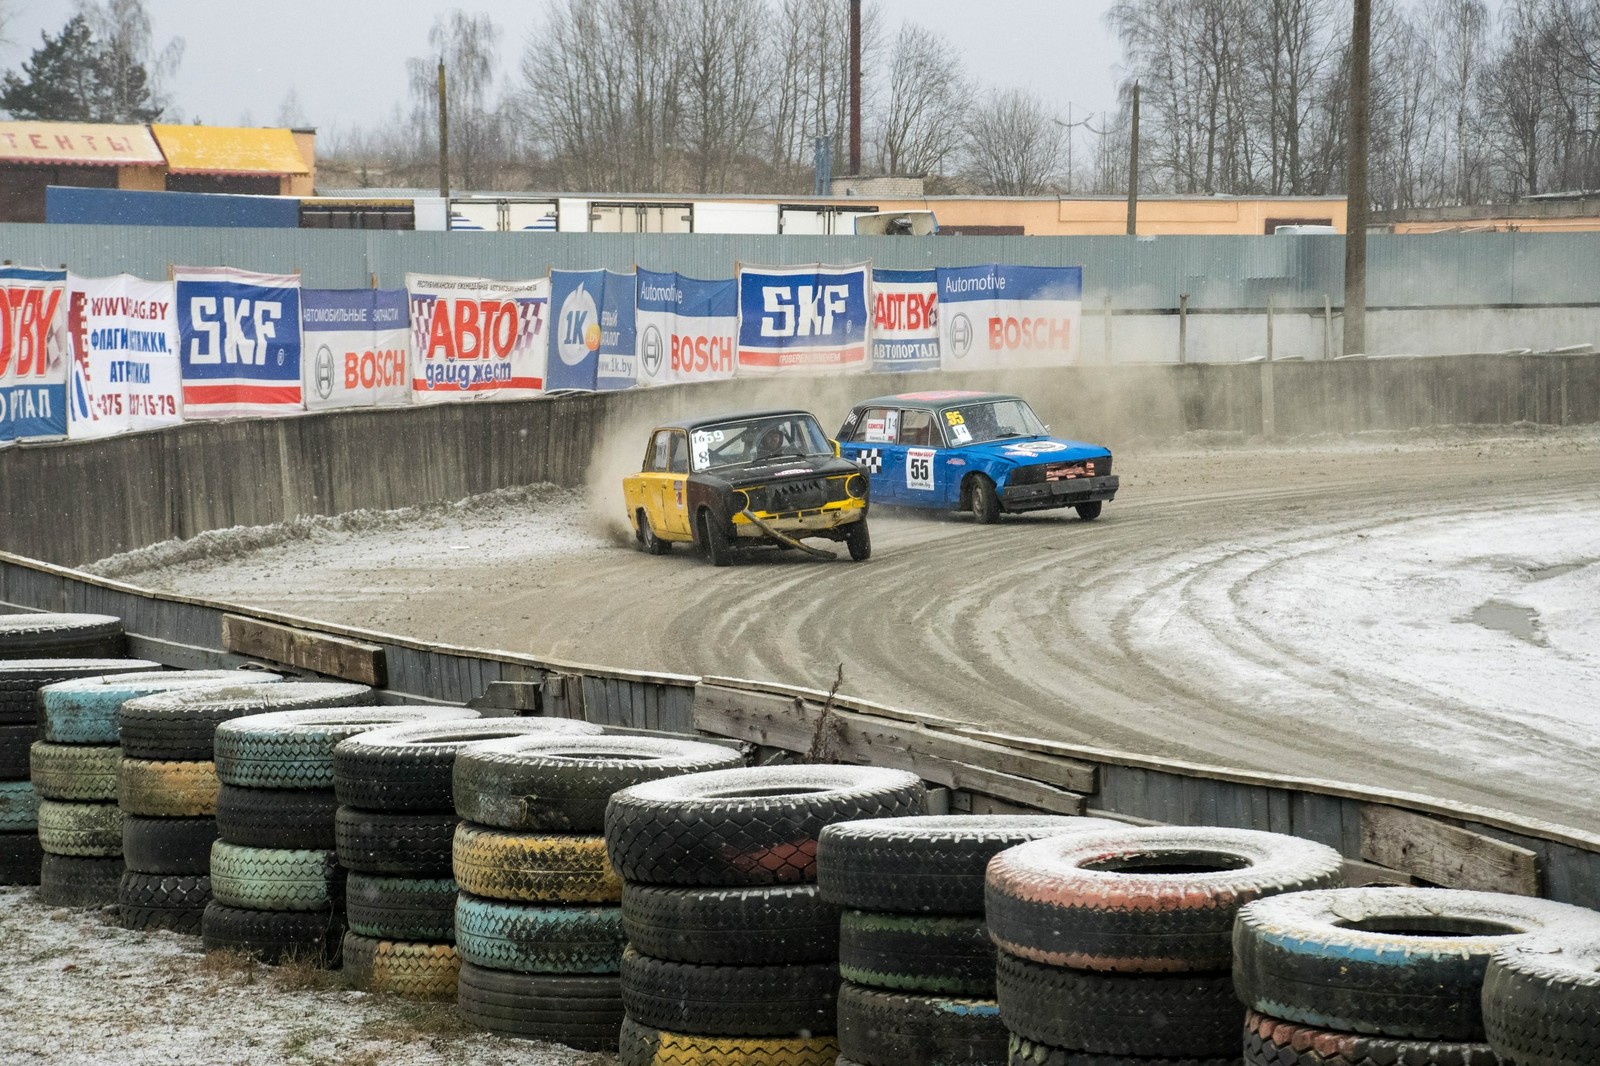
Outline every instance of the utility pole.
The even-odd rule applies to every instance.
[[[851,176],[858,176],[862,173],[861,152],[862,128],[861,83],[862,79],[861,62],[861,0],[850,0],[849,46],[850,50],[850,124],[849,163]]]
[[[1140,84],[1136,80],[1132,95],[1132,110],[1129,167],[1126,230],[1127,235],[1137,235],[1137,204],[1139,173]]]
[[[1351,113],[1348,150],[1347,225],[1345,253],[1343,354],[1363,354],[1366,349],[1365,324],[1368,209],[1367,170],[1370,115],[1370,48],[1371,0],[1354,0],[1351,49],[1350,103]]]
[[[448,201],[449,191],[448,148],[448,124],[445,65],[441,57],[437,70],[437,86],[439,125],[439,182],[440,196]],[[446,206],[446,214],[448,219],[449,210],[447,201]]]

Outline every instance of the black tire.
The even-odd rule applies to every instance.
[[[838,1043],[832,1035],[806,1035],[771,1037],[727,1037],[669,1032],[642,1025],[625,1017],[620,1030],[619,1066],[705,1066],[710,1063],[725,1066],[837,1066]]]
[[[31,781],[0,781],[0,834],[18,832],[37,832],[39,803],[41,798]]]
[[[86,858],[114,858],[121,862],[123,813],[115,802],[73,803],[46,800],[40,803],[38,832],[41,847],[47,854]]]
[[[1031,1040],[1051,1046],[1101,1054],[1169,1058],[1227,1058],[1239,1053],[1244,1015],[1228,974],[1099,974],[1040,964],[1000,951],[997,958],[996,987],[1001,1014],[1007,1029]]]
[[[506,829],[589,834],[603,833],[606,806],[613,793],[640,783],[672,776],[745,765],[741,754],[734,748],[688,741],[622,736],[572,737],[529,737],[506,740],[462,753],[455,759],[453,792],[456,812],[469,822]]]
[[[364,936],[383,939],[453,943],[457,886],[452,878],[383,877],[351,872],[346,882],[346,916],[350,930]]]
[[[994,483],[986,475],[974,474],[971,488],[971,502],[973,515],[978,524],[993,524],[998,522],[1001,514],[998,494]]]
[[[238,718],[277,711],[371,705],[375,696],[368,686],[344,683],[283,681],[221,688],[180,689],[133,699],[122,705],[118,719],[125,758],[158,761],[211,761],[214,756],[214,734],[218,724]]]
[[[851,910],[844,912],[839,925],[839,967],[844,981],[873,988],[921,994],[994,999],[995,953],[982,917],[901,915]]]
[[[131,870],[123,874],[117,896],[119,923],[128,930],[165,929],[189,935],[200,935],[204,910],[211,899],[210,878],[204,875],[167,875],[142,873]]]
[[[845,982],[839,990],[837,1022],[841,1054],[866,1066],[946,1066],[952,1062],[980,1066],[1005,1066],[1009,1036],[1000,1018],[998,1005],[991,1000],[910,995],[867,988]]]
[[[453,946],[445,944],[374,939],[347,931],[342,943],[342,965],[346,983],[354,989],[398,995],[419,999],[455,1001],[460,960]]]
[[[56,855],[48,853],[43,854],[40,868],[39,901],[50,906],[77,908],[97,908],[116,904],[118,900],[118,886],[125,869],[121,857],[87,857]]]
[[[462,959],[490,969],[530,973],[575,974],[605,974],[618,972],[625,940],[618,907],[569,905],[539,906],[481,898],[463,892],[458,896],[455,915],[455,942]]]
[[[1576,1066],[1593,1063],[1600,1054],[1600,937],[1577,940],[1554,940],[1501,949],[1492,956],[1487,967],[1482,1000],[1487,1040],[1507,1061],[1522,1066]]]
[[[818,837],[818,883],[824,898],[841,906],[872,911],[982,915],[984,910],[984,877],[989,860],[999,852],[1022,843],[1051,836],[1126,828],[1123,824],[1104,819],[1057,816],[1027,816],[946,815],[878,819],[830,825]]]
[[[117,770],[122,756],[119,746],[54,744],[40,741],[30,747],[30,778],[40,799],[74,802],[115,802],[117,795]]]
[[[782,1036],[803,1033],[834,1033],[839,980],[837,968],[828,963],[763,966],[697,966],[650,958],[630,948],[623,954],[621,970],[622,998],[628,1017],[643,1026],[674,1032],[722,1036]]]
[[[269,911],[244,909],[224,905],[214,900],[206,905],[201,925],[202,944],[207,951],[226,950],[246,953],[268,963],[276,963],[292,957],[311,960],[330,967],[337,967],[344,928],[342,916],[336,911]]]
[[[1086,522],[1097,520],[1101,515],[1104,501],[1092,501],[1074,506],[1079,519]]]
[[[279,680],[279,674],[244,670],[175,671],[156,668],[129,672],[103,673],[56,682],[40,690],[38,697],[41,737],[46,741],[68,744],[119,744],[119,712],[121,705],[128,700],[178,689],[218,688],[241,684],[267,683]]]
[[[222,904],[243,909],[310,912],[343,908],[345,871],[339,867],[334,852],[308,849],[266,849],[243,847],[219,840],[213,847],[210,869],[213,898]]]
[[[985,911],[993,941],[1003,951],[1050,965],[1123,973],[1226,971],[1232,963],[1232,927],[1239,908],[1255,898],[1323,888],[1343,883],[1342,858],[1334,849],[1308,840],[1252,830],[1188,827],[1119,830],[1036,841],[1002,852],[989,864]]]
[[[710,511],[702,509],[698,517],[701,539],[701,546],[709,562],[716,567],[725,567],[733,562],[733,550],[729,535],[723,524],[712,515]]]
[[[380,708],[344,708],[282,711],[250,716],[218,724],[213,745],[219,782],[240,787],[282,790],[331,790],[334,786],[333,751],[341,740],[381,727],[414,723],[477,720],[479,713],[465,708],[388,706]]]
[[[128,869],[140,875],[163,879],[208,873],[212,845],[218,838],[218,827],[215,818],[162,818],[127,815],[123,821],[123,856]]]
[[[471,1025],[508,1035],[563,1044],[585,1050],[615,1050],[623,1015],[619,979],[614,975],[555,975],[500,972],[462,962],[458,986],[458,1013]]]
[[[847,526],[845,540],[851,559],[858,562],[870,559],[872,550],[870,534],[867,519],[864,517]]]
[[[42,858],[43,854],[36,831],[0,833],[0,885],[39,885]]]
[[[1532,934],[1549,934],[1567,942],[1600,933],[1600,916],[1584,909],[1535,898],[1442,889],[1389,887],[1328,890],[1273,897],[1251,903],[1240,912],[1234,935],[1234,975],[1239,998],[1253,1009],[1275,1018],[1342,1031],[1428,1041],[1481,1042],[1485,1040],[1481,999],[1488,959],[1495,951],[1527,942]]]
[[[334,787],[340,803],[365,810],[454,812],[452,771],[457,754],[495,741],[531,734],[599,734],[600,727],[574,720],[547,718],[501,718],[485,720],[389,726],[361,734],[339,743],[334,752]]]
[[[335,847],[340,863],[349,870],[378,875],[428,877],[449,876],[452,870],[452,844],[459,819],[452,813],[375,812],[339,805],[335,822]]]
[[[1398,1064],[1423,1064],[1427,1066],[1501,1066],[1501,1059],[1488,1044],[1411,1041],[1336,1032],[1308,1027],[1267,1017],[1250,1011],[1245,1019],[1244,1066],[1394,1066]],[[1540,1060],[1517,1058],[1517,1066],[1539,1066]],[[1594,1063],[1594,1054],[1592,1050],[1584,1058],[1570,1060],[1574,1063]]]
[[[11,660],[0,652],[0,727],[21,725],[35,728],[39,718],[39,691],[45,686],[75,679],[127,672],[141,672],[162,670],[160,664],[144,660],[99,657],[85,658],[34,658]],[[0,620],[16,616],[0,615]]]
[[[121,619],[115,617],[96,614],[20,613],[0,615],[0,660],[39,659],[77,657],[119,658],[126,650]]]
[[[924,813],[925,789],[915,773],[871,767],[820,765],[798,765],[722,770],[665,779],[625,789],[612,797],[606,815],[606,839],[613,865],[624,879],[648,883],[746,885],[809,882],[816,879],[816,836],[825,826],[838,822]]]
[[[30,771],[30,749],[36,738],[38,728],[30,723],[0,725],[0,780],[28,780]]]
[[[671,549],[671,543],[662,539],[656,535],[645,511],[641,509],[636,512],[636,539],[642,551],[655,556],[668,554]]]
[[[620,915],[628,941],[642,954],[669,961],[707,965],[747,965],[825,962],[838,958],[839,909],[821,900],[815,884],[744,887],[665,887],[624,882]]]
[[[252,789],[220,785],[215,806],[219,839],[246,847],[327,850],[336,849],[335,819],[338,803],[332,790],[294,790]]]
[[[1241,1066],[1241,1060],[1236,1056],[1221,1058],[1157,1058],[1114,1056],[1084,1053],[1054,1047],[1033,1041],[1012,1032],[1009,1042],[1007,1066]],[[1407,1066],[1426,1066],[1426,1064],[1407,1064]]]

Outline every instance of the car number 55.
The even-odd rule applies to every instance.
[[[935,451],[931,449],[909,449],[907,453],[906,473],[908,489],[930,491],[934,490],[933,467]]]

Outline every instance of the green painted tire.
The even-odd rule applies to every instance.
[[[45,853],[63,856],[103,858],[120,857],[122,853],[122,813],[116,803],[72,803],[46,800],[39,803],[39,843]]]
[[[456,905],[456,942],[462,960],[491,969],[526,973],[603,974],[619,972],[624,942],[619,906],[543,906],[495,901],[462,893]]]
[[[344,875],[332,851],[250,848],[219,841],[212,847],[210,873],[213,898],[225,906],[243,909],[278,911],[318,911],[341,906],[343,901]]]

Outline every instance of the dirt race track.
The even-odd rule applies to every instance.
[[[325,533],[232,557],[126,574],[128,581],[423,638],[635,669],[742,676],[826,688],[842,662],[847,693],[1011,732],[1193,761],[1418,792],[1593,830],[1592,798],[1600,792],[1600,621],[1600,434],[1581,432],[1119,454],[1122,494],[1094,524],[1061,512],[1006,518],[999,527],[976,527],[969,518],[873,514],[875,557],[863,565],[763,551],[720,571],[682,547],[663,559],[632,552],[610,519],[611,499],[582,507],[543,496],[516,509],[370,531]]]

